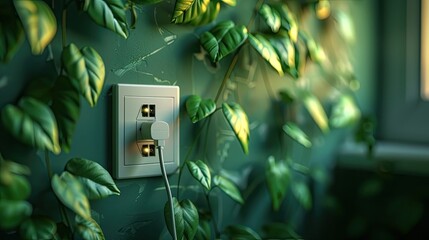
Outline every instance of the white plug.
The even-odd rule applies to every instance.
[[[155,121],[151,126],[151,136],[155,141],[156,145],[163,147],[165,146],[165,140],[169,138],[169,124],[163,121]]]

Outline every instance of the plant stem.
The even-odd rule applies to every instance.
[[[45,161],[46,165],[49,178],[51,181],[53,174],[51,165],[51,161],[49,155],[49,151],[47,150],[45,150]]]
[[[210,214],[211,214],[212,219],[212,223],[215,231],[216,237],[216,239],[219,239],[220,237],[220,231],[219,231],[216,219],[214,215],[214,212],[211,205],[210,196],[210,191],[204,194],[206,199]]]
[[[64,48],[66,45],[67,44],[66,39],[66,27],[67,11],[67,5],[65,6],[64,7],[62,11],[62,47]]]
[[[259,10],[264,2],[264,0],[259,0],[255,5],[254,12],[248,23],[247,28],[249,30],[251,26],[252,26],[259,11]]]
[[[239,54],[240,51],[237,51],[234,56],[226,73],[224,77],[220,87],[219,88],[215,98],[215,103],[217,103],[220,96],[223,91],[224,88],[227,82],[231,75],[231,74],[235,67],[237,63]]]
[[[273,90],[270,83],[268,78],[268,74],[266,68],[265,63],[262,63],[262,65],[261,69],[262,75],[264,82],[264,84],[266,88],[268,94],[271,99],[275,99],[276,98]]]

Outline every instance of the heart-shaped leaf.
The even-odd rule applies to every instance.
[[[221,0],[222,2],[231,6],[236,6],[236,0]]]
[[[85,47],[80,50],[73,43],[64,48],[62,55],[62,60],[65,69],[69,77],[75,81],[79,82],[81,93],[92,107],[96,104],[103,87],[105,78],[105,67],[102,59],[98,53],[94,49],[90,47]]]
[[[83,10],[86,11],[94,22],[99,25],[113,31],[126,39],[128,36],[128,30],[126,16],[126,9],[124,4],[122,0],[85,0]]]
[[[244,43],[248,36],[248,32],[246,27],[242,25],[237,26],[231,21],[225,21],[218,24],[208,32],[204,32],[200,37],[200,42],[203,48],[208,52],[210,59],[214,62],[218,62],[229,54],[234,51]]]
[[[307,210],[311,209],[312,205],[312,200],[311,193],[306,183],[302,182],[293,182],[293,184],[291,184],[292,192],[300,204]]]
[[[249,41],[254,48],[262,57],[265,60],[282,76],[284,74],[280,60],[279,56],[276,51],[268,40],[262,35],[258,34],[254,35],[250,34],[249,37]]]
[[[24,220],[31,215],[32,211],[32,207],[28,202],[24,201],[17,201],[2,199],[0,199],[0,229],[9,229],[13,228],[17,226]]]
[[[25,177],[9,173],[12,181],[7,185],[0,184],[0,199],[12,200],[17,201],[24,200],[29,197],[29,196],[31,192],[31,186],[27,179]],[[0,171],[1,174],[4,171]]]
[[[283,127],[283,131],[287,134],[293,139],[304,146],[308,148],[312,146],[312,144],[307,135],[295,124],[291,122],[287,122]]]
[[[197,16],[197,17],[190,21],[191,24],[196,25],[198,26],[207,24],[213,22],[217,17],[220,11],[220,3],[218,2],[210,2],[207,6],[207,10],[203,13]]]
[[[0,14],[5,17],[6,21],[0,21],[0,61],[5,63],[12,59],[16,52],[22,44],[24,37],[24,32],[22,27],[19,21],[12,13],[14,12],[12,6],[8,5],[7,1],[3,1],[5,2],[0,3],[0,7],[3,10],[0,10]]]
[[[20,227],[20,235],[22,239],[55,239],[55,237],[57,229],[56,223],[52,220],[48,218],[44,217],[31,217],[33,218],[29,218],[22,223]]]
[[[54,114],[57,121],[59,132],[59,139],[61,148],[66,152],[69,152],[71,147],[72,139],[76,124],[79,118],[80,114],[80,100],[79,89],[75,83],[66,76],[60,76],[56,82],[53,93],[52,105],[51,108]]]
[[[290,172],[288,167],[284,161],[278,161],[277,163],[274,157],[270,156],[268,160],[265,173],[266,179],[274,210],[278,210],[280,207],[282,202],[285,198],[289,183],[290,179]]]
[[[263,230],[265,234],[265,238],[268,239],[286,239],[295,240],[304,239],[299,235],[295,232],[295,231],[290,225],[283,223],[271,223],[263,226]]]
[[[248,119],[246,114],[239,104],[235,103],[227,104],[228,103],[223,103],[222,108],[224,115],[234,132],[241,145],[243,150],[245,154],[248,154],[248,147],[250,135]]]
[[[359,109],[356,105],[354,99],[349,95],[343,95],[335,105],[334,105],[330,119],[330,122],[331,126],[338,128],[347,126],[356,123],[360,118],[360,113]]]
[[[211,99],[207,99],[203,100],[200,96],[194,95],[193,95],[188,98],[186,102],[186,106],[187,112],[190,117],[192,122],[195,123],[207,117],[211,114],[216,110],[216,106],[215,102]]]
[[[58,134],[58,129],[54,115],[48,106],[33,98],[27,97],[20,100],[17,106],[9,104],[4,107],[1,115],[3,124],[9,133],[14,137],[20,141],[33,147],[40,149],[46,149],[58,154],[61,150],[59,145]]]
[[[30,173],[30,169],[26,166],[12,161],[4,160],[0,153],[0,184],[6,186],[7,186],[14,183],[16,174],[17,175],[29,175]]]
[[[190,200],[186,199],[178,202],[176,198],[173,198],[174,215],[176,226],[177,239],[193,239],[197,231],[199,223],[199,218],[198,211],[194,205]],[[171,213],[172,213],[169,202],[167,202],[164,209],[164,215],[167,227],[171,235],[173,235],[172,218]]]
[[[281,17],[279,12],[274,8],[267,4],[263,4],[260,9],[259,12],[261,16],[262,16],[266,23],[271,29],[274,33],[278,32],[281,26]]]
[[[211,188],[211,175],[210,171],[208,167],[203,161],[199,160],[198,160],[194,162],[190,161],[187,161],[187,165],[188,169],[193,177],[200,182],[203,187],[207,189],[205,190],[210,190]]]
[[[176,0],[176,2],[172,18],[172,22],[175,23],[187,23],[195,19],[206,12],[209,4],[211,0]]]
[[[262,239],[255,231],[248,227],[239,225],[231,225],[226,228],[226,234],[228,235],[229,239],[233,239],[260,240]]]
[[[302,95],[302,98],[304,102],[304,105],[312,117],[315,122],[324,133],[327,133],[329,130],[328,119],[324,109],[322,105],[317,97],[308,92]]]
[[[213,183],[218,187],[226,194],[234,200],[239,203],[243,205],[244,201],[240,192],[236,185],[230,180],[222,176],[217,175],[217,176],[214,177]]]
[[[88,240],[104,240],[105,238],[102,230],[98,224],[95,220],[91,218],[85,219],[81,217],[77,214],[75,218],[77,232],[78,232],[83,239]]]
[[[279,57],[282,67],[283,71],[289,73],[292,77],[297,78],[298,78],[298,73],[296,59],[297,61],[297,55],[296,57],[297,52],[294,45],[290,40],[288,37],[283,36],[281,37],[273,37],[269,39],[270,43],[277,53]]]
[[[77,214],[86,219],[90,218],[91,216],[90,212],[90,208],[88,199],[84,193],[83,187],[78,179],[68,172],[63,172],[60,177],[56,174],[52,177],[51,184],[53,190],[58,199],[67,207]]]
[[[68,161],[65,167],[66,171],[72,173],[81,183],[84,189],[86,196],[90,199],[99,199],[104,198],[111,195],[119,195],[120,191],[117,187],[109,173],[102,166],[95,162],[86,159],[78,158],[73,158]]]
[[[37,55],[42,53],[47,45],[51,42],[55,35],[57,30],[57,25],[55,16],[50,7],[43,1],[26,1],[14,0],[15,8],[21,21],[28,40],[30,44],[32,53]]]

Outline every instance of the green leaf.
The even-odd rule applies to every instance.
[[[274,210],[278,210],[280,208],[281,204],[285,197],[289,185],[290,179],[290,172],[288,167],[284,161],[280,161],[276,162],[274,157],[270,156],[268,160],[265,173],[266,175],[266,179],[268,187],[268,190],[270,194]]]
[[[289,225],[284,223],[269,223],[271,224],[264,225],[262,229],[265,234],[265,238],[268,239],[285,239],[296,240],[303,239],[300,235],[296,233],[294,229]]]
[[[38,77],[33,79],[32,79],[25,87],[23,95],[27,97],[31,97],[36,99],[48,105],[50,105],[52,100],[52,98],[54,91],[55,80],[54,78],[46,77]]]
[[[129,0],[132,2],[136,4],[147,5],[155,4],[161,2],[165,0]]]
[[[86,159],[78,158],[73,158],[68,161],[65,167],[66,171],[72,173],[81,183],[84,189],[86,196],[90,199],[99,199],[104,198],[111,195],[120,195],[120,191],[117,187],[115,183],[107,170],[97,163]]]
[[[225,21],[218,24],[208,32],[204,32],[200,37],[200,42],[202,46],[209,54],[210,58],[213,62],[218,62],[229,54],[234,51],[244,43],[248,36],[248,32],[246,27],[242,25],[237,26],[231,21]]]
[[[186,106],[187,112],[193,124],[207,117],[213,113],[216,109],[216,105],[214,101],[211,99],[207,99],[203,100],[200,96],[195,95],[191,95],[187,100],[186,102]]]
[[[245,203],[240,192],[236,185],[230,180],[222,176],[217,175],[217,176],[214,177],[214,185],[215,185],[221,189],[221,190],[235,201],[241,204]]]
[[[28,202],[24,201],[15,201],[3,199],[0,199],[0,229],[10,229],[16,227],[25,219],[32,214],[32,207]]]
[[[295,124],[291,122],[287,122],[283,127],[283,131],[287,134],[293,139],[304,146],[308,148],[312,146],[312,144],[307,135]]]
[[[307,50],[308,57],[314,62],[316,63],[320,63],[326,60],[326,55],[322,47],[315,42],[313,38],[312,38],[307,34],[303,32],[300,32],[299,35],[300,38],[303,39],[305,46]]]
[[[194,239],[201,240],[210,240],[212,235],[211,234],[212,231],[211,230],[210,222],[207,220],[203,220],[200,215],[198,230],[197,231]]]
[[[232,6],[236,6],[236,0],[221,0],[222,2],[228,5]]]
[[[3,124],[9,133],[18,140],[33,147],[40,149],[47,149],[57,154],[61,151],[58,138],[58,130],[55,118],[48,106],[37,100],[29,97],[25,97],[20,100],[17,106],[9,104],[4,107],[1,115]]]
[[[361,114],[360,116],[360,111],[356,105],[354,100],[352,96],[348,95],[342,95],[337,103],[334,105],[330,119],[330,122],[331,126],[338,128],[348,126],[353,124],[359,121]]]
[[[105,78],[105,67],[102,59],[98,53],[94,49],[90,47],[85,47],[80,50],[73,43],[64,48],[62,55],[62,61],[65,69],[69,77],[78,82],[79,82],[81,93],[86,99],[92,108],[96,104],[103,87]]]
[[[82,186],[78,179],[68,172],[63,172],[60,177],[56,174],[52,177],[51,184],[53,190],[58,199],[67,207],[77,214],[86,219],[89,219],[91,216],[90,212],[90,208],[88,199],[85,194]]]
[[[273,37],[269,39],[269,41],[279,57],[283,71],[289,73],[292,77],[297,78],[299,74],[298,73],[296,60],[296,56],[297,52],[295,51],[295,47],[294,45],[288,37],[283,36],[281,37]]]
[[[187,165],[188,169],[193,177],[200,182],[203,187],[207,189],[205,190],[210,190],[211,188],[211,175],[210,171],[208,167],[203,161],[199,160],[195,161],[197,162],[187,161]]]
[[[85,240],[104,240],[105,238],[102,230],[98,224],[95,220],[91,218],[85,219],[83,218],[78,215],[75,216],[76,227],[77,231],[81,237]]]
[[[302,206],[307,210],[311,209],[312,205],[312,202],[311,193],[306,183],[302,182],[293,182],[295,183],[291,184],[292,189],[292,193],[293,193],[295,197]]]
[[[275,6],[275,8],[280,15],[281,17],[281,25],[284,30],[286,30],[289,37],[292,42],[296,43],[298,39],[298,32],[299,34],[298,25],[296,19],[293,13],[289,9],[287,5],[286,4],[282,4],[279,6]]]
[[[124,3],[120,0],[85,0],[83,10],[87,12],[94,22],[99,25],[113,31],[126,39],[129,33],[128,32],[126,16],[126,9]]]
[[[190,200],[186,199],[179,202],[174,196],[173,201],[174,214],[176,225],[176,231],[178,239],[193,239],[197,231],[199,223],[199,218],[198,211],[194,205]],[[167,202],[164,209],[164,215],[167,227],[171,235],[173,232],[171,210],[169,202]]]
[[[18,175],[29,175],[30,173],[30,169],[26,166],[12,161],[4,160],[3,159],[0,153],[0,184],[7,186],[11,184],[15,181],[15,176]]]
[[[22,27],[18,19],[17,19],[12,15],[5,21],[0,21],[0,61],[6,63],[12,59],[16,52],[21,46],[24,39],[24,32]],[[4,7],[3,4],[0,4],[0,7]]]
[[[51,108],[55,116],[58,125],[60,146],[65,152],[69,152],[71,147],[72,139],[75,128],[80,115],[80,106],[79,89],[75,83],[66,76],[60,76],[57,81],[54,88],[53,95],[52,104]]]
[[[276,51],[271,44],[263,35],[257,34],[254,35],[250,34],[249,37],[249,41],[254,48],[262,57],[265,60],[282,76],[284,74],[279,56]]]
[[[312,117],[315,122],[321,130],[325,133],[329,132],[328,119],[325,112],[323,107],[318,98],[310,93],[307,93],[303,95],[303,97],[304,105]]]
[[[262,16],[266,23],[271,29],[274,33],[278,32],[281,26],[281,19],[280,14],[277,10],[273,8],[269,5],[264,3],[261,7],[259,11],[260,15]]]
[[[55,237],[57,229],[56,223],[52,220],[48,218],[44,217],[31,217],[33,218],[29,218],[22,223],[20,227],[20,235],[22,239],[26,239],[30,240],[37,239],[55,239]]]
[[[25,177],[13,174],[10,175],[12,181],[7,185],[0,184],[0,198],[2,199],[18,201],[20,200],[24,200],[28,198],[31,192],[31,186],[27,179]]]
[[[203,13],[197,16],[197,17],[190,21],[191,24],[198,26],[207,24],[213,22],[217,17],[220,11],[220,3],[218,2],[210,2],[207,7],[207,10]]]
[[[210,2],[210,0],[176,0],[176,2],[171,22],[176,23],[187,23],[191,21],[207,11],[208,6]]]
[[[30,44],[32,53],[37,55],[42,54],[47,45],[50,43],[56,34],[57,29],[57,25],[55,16],[50,7],[43,1],[26,1],[14,0],[14,4],[19,17],[21,21],[28,40]]]
[[[233,226],[228,226],[226,229],[226,234],[228,235],[229,239],[240,240],[260,240],[262,239],[255,231],[248,227],[239,225],[231,225]]]
[[[232,128],[236,136],[240,143],[245,154],[248,154],[248,147],[250,135],[248,119],[246,114],[239,104],[235,103],[228,104],[223,102],[222,109],[225,117]]]

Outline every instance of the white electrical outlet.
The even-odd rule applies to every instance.
[[[155,142],[151,139],[150,126],[156,121],[163,121],[169,124],[169,138],[165,140],[165,144],[163,153],[165,165],[167,173],[172,173],[176,171],[179,165],[179,87],[173,86],[139,85],[127,84],[118,84],[113,86],[113,176],[118,179],[156,176],[161,175],[158,152],[156,151]]]

